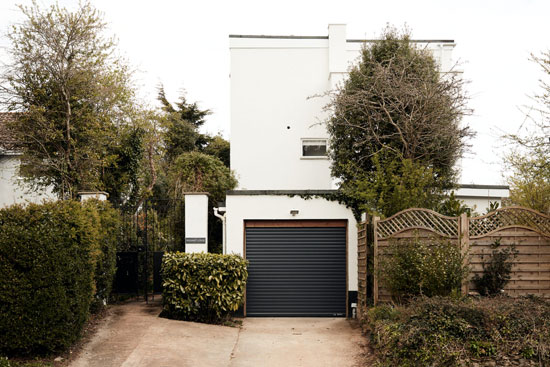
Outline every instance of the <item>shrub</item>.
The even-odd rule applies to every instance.
[[[247,261],[237,255],[227,255],[204,253],[191,254],[187,253],[176,252],[164,254],[162,267],[163,285],[163,315],[170,318],[211,323],[219,323],[228,317],[232,311],[236,311],[241,304],[244,297],[245,286],[248,275],[247,268]]]
[[[88,218],[91,222],[91,224],[97,231],[97,235],[98,250],[94,277],[95,283],[94,295],[91,307],[91,311],[96,312],[103,308],[109,298],[111,292],[116,270],[116,255],[119,236],[119,231],[121,227],[121,220],[119,211],[113,208],[109,202],[96,200],[88,200],[82,205],[86,208]]]
[[[493,296],[501,293],[505,286],[510,281],[511,276],[513,261],[518,255],[518,251],[514,245],[504,249],[500,249],[501,243],[501,239],[496,239],[491,245],[492,250],[489,261],[483,264],[483,273],[481,277],[477,274],[474,276],[473,281],[477,290],[481,295],[488,296]]]
[[[461,253],[459,247],[447,240],[435,238],[424,240],[417,237],[411,240],[391,241],[387,253],[380,256],[379,271],[379,276],[383,283],[392,293],[396,298],[405,299],[418,295],[433,296],[447,296],[460,291],[462,280],[468,275],[468,268],[464,263],[464,257]]]
[[[93,279],[95,264],[95,258],[98,252],[96,239],[98,234],[79,202],[64,201],[39,205],[31,204],[25,207],[17,205],[0,210],[0,353],[11,354],[42,354],[66,348],[77,339],[87,318],[93,292]]]
[[[499,366],[507,365],[538,366],[550,366],[550,301],[533,298],[513,299],[506,297],[476,300],[468,299],[456,300],[449,298],[434,297],[414,299],[406,306],[391,307],[384,305],[369,310],[365,324],[370,335],[375,352],[382,366],[469,366],[476,365]]]

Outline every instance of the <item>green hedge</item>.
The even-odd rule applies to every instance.
[[[237,255],[225,255],[205,253],[191,254],[176,252],[164,254],[162,267],[163,285],[163,316],[185,320],[213,323],[221,322],[229,316],[231,312],[236,311],[243,301],[246,282],[248,276],[247,267],[247,261]]]
[[[87,212],[87,216],[93,226],[97,231],[97,240],[99,252],[97,256],[94,279],[94,295],[91,307],[91,312],[96,312],[103,308],[109,298],[111,292],[116,270],[116,255],[121,225],[121,221],[120,212],[112,207],[108,201],[88,200],[83,205]]]
[[[512,365],[529,366],[550,366],[550,301],[534,298],[515,299],[504,297],[456,300],[436,297],[412,300],[408,306],[381,305],[370,309],[367,314],[365,325],[371,337],[373,350],[378,357],[380,366],[506,366]]]
[[[92,225],[80,203],[66,201],[39,205],[33,204],[23,207],[18,205],[0,210],[0,353],[10,354],[41,354],[66,348],[77,339],[87,318],[93,292],[93,277],[97,252],[97,231]]]
[[[89,201],[84,204],[71,201],[59,201],[41,204],[17,205],[0,210],[0,353],[11,355],[37,355],[61,350],[71,345],[79,336],[90,310],[99,310],[110,293],[115,271],[117,233],[120,221],[117,211],[106,202]]]

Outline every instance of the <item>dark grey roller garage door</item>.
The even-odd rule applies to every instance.
[[[346,227],[313,227],[283,228],[279,227],[263,228],[246,228],[246,257],[249,262],[249,279],[247,283],[246,308],[246,316],[345,316],[346,308]]]

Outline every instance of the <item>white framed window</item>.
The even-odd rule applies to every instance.
[[[306,159],[328,159],[328,139],[324,138],[303,138],[301,141],[301,147],[302,151],[301,158]]]

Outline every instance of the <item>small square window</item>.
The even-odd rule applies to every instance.
[[[302,157],[327,157],[327,139],[302,139]]]

